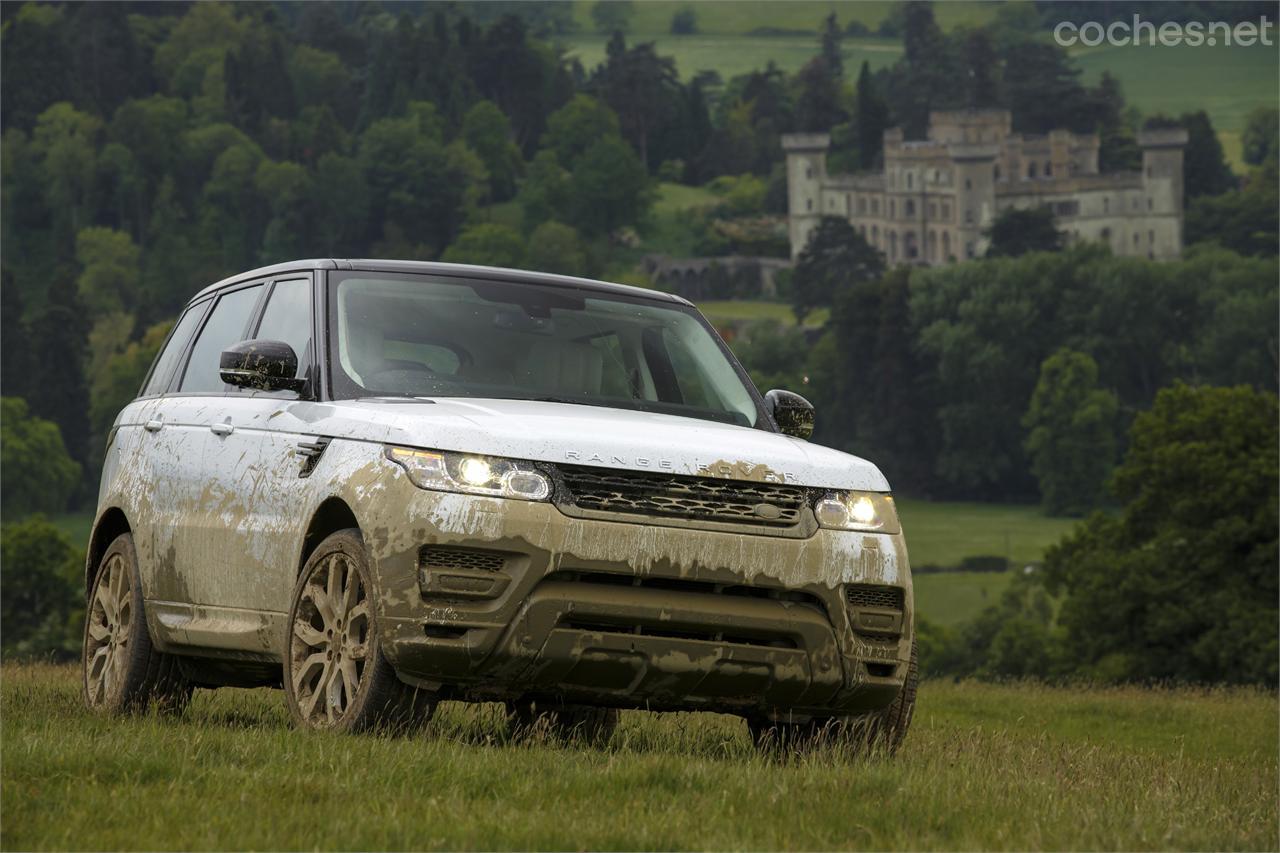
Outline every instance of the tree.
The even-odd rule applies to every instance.
[[[1041,364],[1040,377],[1022,422],[1028,433],[1025,444],[1033,472],[1039,484],[1044,507],[1050,515],[1083,515],[1098,506],[1115,458],[1118,403],[1114,392],[1097,388],[1098,368],[1096,362],[1084,353],[1061,349]]]
[[[509,121],[495,103],[483,100],[476,103],[465,115],[461,131],[462,140],[480,157],[489,176],[491,200],[504,202],[515,194],[516,180],[522,164],[519,148],[512,141],[512,133]]]
[[[504,225],[484,223],[471,226],[465,229],[454,244],[445,251],[441,259],[447,262],[517,268],[524,265],[525,251],[525,242],[518,232]]]
[[[884,272],[885,264],[883,255],[869,244],[845,219],[823,216],[798,259],[792,278],[792,308],[799,322],[815,307],[830,305],[842,291],[859,282],[874,280]]]
[[[607,60],[593,78],[592,85],[618,117],[623,136],[637,152],[648,168],[658,165],[650,157],[650,138],[673,115],[679,112],[681,95],[674,59],[658,56],[653,43],[640,44],[628,49],[621,34],[615,33],[607,47]]]
[[[1017,42],[1006,50],[1003,77],[1007,108],[1011,111],[1015,132],[1041,134],[1063,127],[1079,132],[1093,132],[1095,128],[1095,111],[1086,91],[1079,81],[1080,71],[1072,65],[1064,49],[1049,42],[1028,40]]]
[[[617,115],[607,106],[600,101],[587,95],[578,94],[568,103],[550,115],[547,121],[547,128],[541,139],[541,148],[553,152],[560,165],[566,169],[570,168],[578,157],[595,142],[607,137],[620,135],[620,127]]]
[[[109,430],[119,412],[136,397],[147,373],[172,325],[170,320],[149,327],[141,339],[130,342],[104,359],[91,384],[89,413],[94,452],[91,457],[94,462],[98,462]]]
[[[631,19],[634,14],[634,4],[629,0],[596,0],[591,7],[591,17],[597,31],[604,34],[611,34],[615,32],[621,32],[625,33],[629,30]]]
[[[1241,134],[1242,154],[1244,161],[1251,165],[1260,165],[1269,160],[1275,161],[1280,153],[1280,110],[1274,107],[1257,107],[1247,115],[1245,128]]]
[[[561,164],[552,150],[544,150],[539,152],[529,166],[526,177],[517,197],[523,212],[523,223],[526,231],[530,231],[543,222],[560,217],[567,218],[571,215],[571,175]]]
[[[47,297],[47,304],[27,323],[30,363],[27,387],[31,396],[28,400],[32,412],[57,424],[68,451],[75,460],[85,461],[89,452],[88,394],[84,370],[86,342],[90,329],[89,314],[77,297],[75,283],[70,271],[64,268],[55,275]]]
[[[868,62],[864,60],[860,70],[856,86],[856,130],[859,165],[862,170],[867,171],[875,169],[880,160],[882,153],[884,130],[889,126],[889,108],[878,92],[871,75]]]
[[[32,415],[25,400],[13,397],[0,398],[0,435],[0,456],[4,473],[0,495],[5,514],[15,516],[36,512],[64,512],[79,482],[80,467],[68,453],[56,424]]]
[[[83,609],[79,580],[84,567],[81,556],[60,531],[42,516],[37,516],[18,522],[9,522],[0,527],[0,620],[5,625],[2,650],[5,658],[44,656],[52,653],[68,659],[79,649]]]
[[[1247,179],[1243,188],[1216,195],[1197,198],[1188,203],[1185,227],[1187,244],[1216,243],[1241,254],[1259,257],[1275,257],[1277,253],[1277,235],[1280,231],[1280,192],[1277,188],[1277,168],[1273,159]]]
[[[570,223],[584,234],[595,236],[608,234],[625,225],[635,224],[646,214],[652,203],[654,194],[643,163],[621,138],[607,137],[594,143],[575,161],[569,185]]]
[[[1062,236],[1056,227],[1056,222],[1051,209],[1047,206],[1028,209],[1009,208],[999,213],[984,234],[990,241],[986,257],[1015,257],[1030,252],[1056,251],[1061,248]]]
[[[139,251],[128,234],[108,228],[93,227],[81,230],[76,239],[76,257],[83,269],[77,281],[78,292],[85,305],[95,314],[131,309],[135,303],[138,275]]]
[[[1184,178],[1185,196],[1188,202],[1200,197],[1217,195],[1235,188],[1237,184],[1225,158],[1221,144],[1206,112],[1202,110],[1192,113],[1183,114],[1178,121],[1188,131],[1188,142],[1184,152]],[[1163,122],[1157,118],[1147,124],[1157,126]]]
[[[529,239],[527,258],[528,267],[535,270],[575,276],[585,275],[587,271],[587,257],[580,238],[576,230],[565,224],[547,220],[535,228]]]
[[[673,14],[670,24],[670,32],[674,35],[692,35],[698,32],[696,11],[691,7],[686,6]]]
[[[1096,513],[1045,556],[1050,589],[1067,592],[1058,618],[1066,631],[1065,648],[1078,669],[1102,678],[1277,683],[1278,637],[1277,514],[1280,510],[1275,486],[1280,470],[1277,397],[1245,388],[1199,388],[1177,384],[1158,393],[1152,409],[1137,416],[1130,433],[1129,449],[1114,478],[1115,492],[1125,507],[1118,517]]]

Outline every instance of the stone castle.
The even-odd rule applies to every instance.
[[[1013,134],[1011,112],[1004,110],[932,111],[927,140],[906,141],[899,127],[884,132],[884,167],[881,173],[827,174],[826,157],[830,139],[828,134],[796,134],[782,136],[787,162],[790,245],[793,259],[802,251],[821,216],[845,217],[869,243],[883,252],[889,263],[936,265],[983,256],[988,245],[983,233],[1001,211],[1049,206],[1067,242],[1096,241],[1107,243],[1115,254],[1160,259],[1178,258],[1182,244],[1183,204],[1183,153],[1188,133],[1180,128],[1144,130],[1138,139],[1143,153],[1142,172],[1099,173],[1099,138],[1058,129],[1042,136]]]

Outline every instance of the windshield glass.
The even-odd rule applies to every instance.
[[[330,285],[330,367],[334,399],[374,396],[449,397],[528,399],[643,410],[755,426],[759,417],[755,399],[709,329],[685,306],[605,293],[524,283],[365,272],[348,274]]]

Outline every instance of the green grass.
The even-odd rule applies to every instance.
[[[688,80],[701,70],[716,70],[726,82],[733,77],[763,68],[771,60],[780,68],[789,72],[797,71],[817,53],[817,36],[754,36],[709,34],[705,35],[648,37],[632,36],[629,41],[656,41],[660,55],[674,57],[680,78]],[[873,70],[892,64],[901,56],[902,48],[897,40],[866,38],[844,40],[843,58],[853,80],[863,61],[867,61]],[[591,70],[604,60],[607,37],[584,34],[561,39],[569,55],[578,58],[586,69]]]
[[[723,301],[705,301],[698,304],[698,309],[714,322],[736,322],[775,321],[787,326],[794,326],[797,321],[790,305],[786,303],[749,300],[725,300]],[[805,327],[819,327],[825,324],[829,315],[829,309],[820,308],[807,315],[805,319]]]
[[[1237,169],[1241,164],[1239,135],[1249,111],[1260,106],[1275,106],[1280,99],[1280,52],[1273,46],[1231,47],[1213,46],[1102,47],[1082,50],[1074,54],[1087,82],[1094,83],[1104,70],[1108,70],[1121,81],[1127,102],[1138,107],[1146,116],[1161,112],[1172,116],[1201,109],[1207,111],[1228,155]]]
[[[668,182],[663,182],[658,185],[658,195],[653,207],[653,212],[658,215],[669,215],[680,211],[713,207],[721,201],[720,197],[706,188]]]
[[[866,0],[837,2],[808,0],[789,0],[783,3],[753,2],[689,2],[685,0],[648,0],[633,4],[634,14],[630,23],[631,36],[637,39],[669,34],[672,15],[687,7],[696,12],[699,34],[741,35],[763,27],[816,32],[829,14],[835,13],[841,26],[857,21],[874,30],[890,13],[895,3],[884,0]],[[935,5],[935,18],[945,30],[961,24],[978,26],[989,21],[995,16],[995,4],[974,2],[946,2]],[[595,0],[580,0],[575,5],[575,20],[583,32],[593,32],[595,27],[589,12]]]
[[[1005,556],[1017,567],[1042,559],[1044,550],[1059,539],[1075,524],[1075,520],[1046,517],[1038,506],[1031,505],[952,502],[933,502],[899,498],[897,504],[913,565],[956,566],[962,557],[986,555]]]
[[[957,625],[972,619],[987,607],[998,603],[1001,595],[1013,579],[1014,571],[1000,573],[986,572],[955,572],[920,574],[913,575],[915,602],[917,614],[933,623],[949,626]]]
[[[201,691],[183,718],[108,719],[89,715],[80,705],[74,669],[8,665],[0,672],[3,748],[0,790],[5,805],[0,844],[5,849],[367,849],[1273,849],[1277,842],[1277,703],[1274,693],[1246,690],[1054,689],[1036,686],[924,683],[912,731],[898,757],[858,757],[835,747],[788,759],[755,753],[742,722],[729,716],[624,714],[616,738],[605,748],[510,736],[496,706],[446,705],[424,732],[410,739],[297,732],[288,725],[281,694],[274,691]]]

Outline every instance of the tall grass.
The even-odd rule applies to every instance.
[[[1026,685],[925,683],[914,727],[898,757],[859,757],[842,748],[824,748],[796,757],[757,754],[737,718],[713,715],[624,713],[620,730],[607,748],[511,735],[497,706],[444,705],[427,730],[413,737],[333,736],[290,729],[279,692],[201,690],[183,718],[101,719],[81,709],[73,668],[9,665],[0,672],[2,754],[0,846],[6,849],[450,849],[688,849],[970,849],[1263,849],[1277,846],[1277,700],[1273,693],[1244,690],[1069,690]]]

